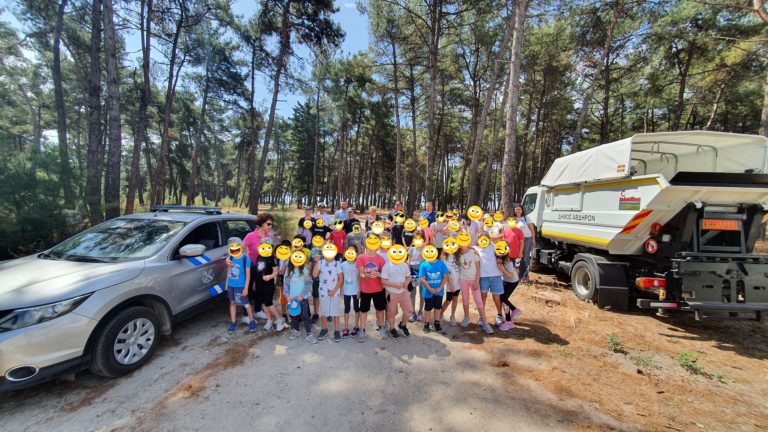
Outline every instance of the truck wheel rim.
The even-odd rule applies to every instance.
[[[586,268],[578,268],[573,276],[574,286],[578,294],[585,297],[589,293],[591,285],[591,276]]]
[[[154,324],[149,320],[145,318],[137,318],[127,323],[121,330],[116,337],[113,350],[115,358],[119,364],[130,365],[136,363],[146,356],[153,344],[155,339],[155,331]]]

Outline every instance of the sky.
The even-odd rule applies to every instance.
[[[344,0],[334,2],[339,11],[333,14],[333,19],[340,24],[346,35],[340,49],[340,55],[347,56],[367,49],[369,40],[368,16],[361,15],[358,11],[354,1]],[[282,86],[278,101],[277,115],[287,117],[291,115],[293,106],[302,101],[304,96]],[[267,109],[270,103],[273,85],[270,75],[262,75],[256,94],[256,102]],[[293,62],[294,65],[305,65],[305,69],[293,71],[294,75],[303,76],[308,76],[314,55],[304,45],[294,44],[295,56],[300,58],[304,62]],[[13,16],[12,11],[16,6],[12,0],[0,0],[0,19],[9,23],[21,33],[25,30],[20,22]],[[140,38],[135,32],[126,32],[122,35],[126,43],[126,51],[137,58],[140,54]],[[252,16],[254,12],[253,6],[257,0],[234,0],[233,9],[236,14],[246,17]]]

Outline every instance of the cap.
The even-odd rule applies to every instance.
[[[322,202],[324,203],[320,203],[318,206],[318,207],[323,208],[327,207],[326,203]]]
[[[306,211],[312,211],[312,207],[310,206],[305,206],[304,209]]]
[[[357,211],[353,208],[348,208],[347,211],[348,213]]]
[[[235,244],[240,245],[242,245],[242,240],[238,237],[230,237],[228,240],[228,244],[231,245]]]

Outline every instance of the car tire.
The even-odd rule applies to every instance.
[[[582,300],[587,301],[594,301],[597,299],[598,289],[597,271],[586,261],[579,261],[574,264],[571,270],[571,287],[577,297]]]
[[[123,310],[109,320],[101,330],[96,339],[91,353],[90,370],[97,375],[107,377],[117,377],[131,372],[139,368],[148,361],[157,346],[159,334],[159,318],[153,309],[142,306],[135,306]]]

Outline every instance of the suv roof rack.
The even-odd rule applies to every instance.
[[[222,214],[221,208],[219,207],[186,206],[176,205],[152,205],[150,208],[150,212],[167,212],[171,211],[188,212],[200,212],[208,214]]]

